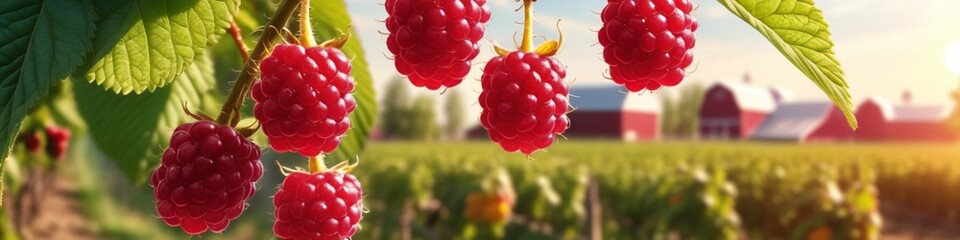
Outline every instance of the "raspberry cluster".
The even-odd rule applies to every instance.
[[[694,33],[698,27],[698,21],[690,14],[693,8],[691,0],[609,0],[601,15],[603,26],[598,33],[600,44],[604,47],[603,58],[610,66],[610,73],[614,82],[624,86],[630,91],[637,92],[644,89],[655,90],[663,86],[674,86],[680,83],[686,74],[685,70],[693,61],[692,49],[696,41]]]
[[[221,232],[226,228],[231,220],[235,219],[244,211],[246,200],[253,196],[256,189],[255,183],[261,177],[263,170],[260,160],[260,148],[229,126],[221,126],[209,121],[199,121],[178,126],[171,137],[169,146],[163,153],[161,166],[152,173],[149,184],[154,188],[157,213],[169,226],[180,227],[188,234],[195,235],[208,231]]]
[[[479,53],[478,41],[482,39],[485,29],[485,24],[489,19],[491,14],[485,0],[387,0],[385,4],[386,10],[389,15],[385,22],[390,33],[387,39],[388,50],[395,56],[395,65],[399,73],[407,76],[413,85],[434,90],[444,87],[452,87],[458,85],[471,69],[471,62]]]
[[[488,133],[491,140],[500,144],[503,149],[509,152],[520,151],[527,155],[550,146],[558,134],[562,134],[568,127],[569,121],[567,117],[569,86],[562,81],[566,76],[566,69],[555,57],[539,55],[531,52],[515,51],[503,57],[495,57],[486,64],[481,80],[483,90],[478,100],[483,110],[481,114],[481,123]]]
[[[21,139],[23,142],[27,150],[34,153],[39,153],[41,148],[40,149],[41,141],[40,135],[36,132],[29,132],[21,135]]]
[[[47,154],[55,159],[61,160],[65,157],[71,134],[69,129],[57,126],[48,126],[45,130],[47,141],[46,150]],[[28,144],[28,149],[31,148],[31,141],[28,137],[27,146]],[[35,139],[35,143],[39,145],[39,139]]]
[[[315,47],[305,48],[299,45],[283,44],[275,47],[273,51],[259,66],[263,78],[251,87],[252,98],[256,101],[254,112],[256,118],[261,124],[271,146],[275,151],[282,152],[296,151],[305,156],[313,156],[331,152],[339,145],[343,136],[351,127],[349,116],[357,107],[352,92],[356,86],[350,74],[352,69],[350,61],[338,48],[328,47]]]
[[[339,240],[351,237],[358,229],[363,209],[361,199],[363,194],[361,186],[358,180],[350,174],[337,171],[326,171],[313,174],[302,172],[293,172],[286,177],[279,190],[274,197],[274,203],[276,207],[276,218],[274,226],[274,234],[281,239],[306,239]]]

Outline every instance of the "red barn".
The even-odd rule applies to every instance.
[[[700,111],[700,136],[707,139],[744,139],[749,137],[763,121],[776,107],[776,101],[771,90],[739,83],[721,81],[714,84],[706,91]]]
[[[660,114],[662,107],[658,97],[654,95],[629,93],[619,86],[605,87],[575,87],[570,90],[570,104],[575,110],[569,114],[571,125],[564,135],[573,138],[579,137],[584,138],[615,138],[627,141],[646,141],[660,139]]]
[[[858,128],[854,135],[856,140],[861,141],[881,141],[886,139],[886,131],[887,123],[891,121],[894,117],[894,109],[893,104],[885,99],[879,98],[869,98],[861,103],[856,110],[855,114],[858,120]]]
[[[830,110],[823,122],[808,136],[808,141],[849,141],[854,139],[854,131],[850,126],[848,120],[841,110],[834,104],[830,101]]]
[[[855,135],[856,139],[860,141],[908,141],[931,142],[945,142],[956,141],[960,136],[948,126],[947,121],[953,108],[948,105],[924,105],[911,103],[905,98],[905,104],[894,105],[882,99],[872,98],[861,104],[856,113],[860,126]]]
[[[902,141],[956,141],[959,136],[951,129],[946,122],[952,110],[952,107],[943,105],[920,105],[908,104],[895,107],[895,117],[887,126],[886,133],[889,140]]]
[[[750,138],[761,140],[768,140],[801,142],[824,141],[845,141],[853,139],[853,132],[849,127],[841,111],[832,102],[798,102],[779,105],[775,111],[766,118],[763,123]]]

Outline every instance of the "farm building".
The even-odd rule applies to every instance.
[[[779,105],[776,110],[767,117],[750,138],[758,140],[767,140],[801,142],[826,141],[845,141],[852,140],[853,134],[842,112],[832,102],[794,102]]]
[[[770,113],[776,109],[777,103],[774,97],[775,91],[745,84],[725,81],[719,81],[707,89],[700,111],[700,137],[708,139],[744,139],[750,136]]]
[[[858,128],[855,134],[855,138],[859,141],[881,141],[886,139],[885,133],[888,121],[889,123],[894,117],[894,106],[892,102],[882,98],[871,97],[860,104],[857,108],[855,114],[858,121]]]
[[[877,98],[871,98],[862,103],[858,108],[856,114],[861,126],[856,132],[855,136],[857,140],[866,141],[956,141],[960,136],[946,124],[953,109],[951,105],[927,105],[911,103],[907,94],[905,94],[904,103],[897,105],[892,104],[888,101]]]
[[[660,115],[662,107],[659,97],[654,95],[629,93],[619,86],[602,87],[575,87],[570,90],[570,104],[575,110],[569,114],[571,125],[564,135],[570,137],[595,138],[614,138],[626,141],[646,141],[660,139]]]

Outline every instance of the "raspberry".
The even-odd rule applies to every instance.
[[[176,128],[171,138],[169,147],[163,153],[161,166],[151,174],[150,184],[154,189],[158,215],[170,226],[175,227],[180,226],[187,234],[196,235],[210,230],[216,233],[222,232],[232,220],[237,218],[244,211],[246,200],[253,196],[256,189],[255,183],[261,177],[263,170],[260,160],[260,148],[254,143],[241,136],[236,130],[228,126],[220,126],[207,120],[199,122],[183,124]]]
[[[562,81],[566,75],[566,70],[555,57],[547,57],[515,50],[504,57],[495,57],[486,64],[481,80],[482,90],[479,101],[482,108],[481,123],[488,131],[490,139],[500,144],[503,149],[510,152],[520,151],[527,155],[550,146],[558,134],[562,134],[568,126],[569,121],[567,117],[569,86]]]
[[[256,102],[254,109],[255,117],[262,125],[272,147],[279,152],[295,151],[308,157],[331,152],[339,145],[343,136],[351,126],[349,116],[356,109],[356,102],[351,93],[356,86],[350,74],[352,68],[349,60],[339,49],[331,47],[315,47],[305,48],[299,45],[286,44],[276,46],[271,55],[260,64],[262,79],[253,85],[251,90],[253,98]]]
[[[36,132],[29,132],[31,133],[26,133],[21,136],[21,138],[27,150],[34,153],[39,153],[40,149],[41,142],[40,135]]]
[[[444,87],[453,87],[460,83],[470,70],[471,62],[479,53],[479,43],[485,32],[485,24],[491,16],[490,8],[486,4],[486,0],[387,0],[385,6],[389,16],[385,22],[390,33],[387,39],[387,47],[395,57],[396,68],[400,74],[406,75],[413,85],[434,90]]]
[[[685,68],[693,62],[692,48],[696,45],[694,33],[698,27],[698,22],[690,13],[693,7],[689,0],[609,0],[601,15],[604,24],[598,33],[599,41],[604,48],[603,55],[605,62],[610,65],[610,73],[613,81],[620,85],[624,85],[629,91],[638,92],[644,89],[656,90],[663,86],[674,86],[680,83],[685,75]]]
[[[279,190],[274,197],[275,213],[276,218],[274,228],[275,235],[281,239],[306,239],[339,240],[349,238],[355,234],[359,227],[359,222],[362,217],[362,209],[361,197],[363,193],[360,184],[352,174],[336,171],[326,171],[314,174],[296,171],[288,175],[283,182]]]
[[[62,159],[65,157],[67,148],[69,143],[69,139],[71,135],[69,129],[63,128],[56,126],[50,126],[45,129],[45,133],[47,137],[47,143],[46,150],[47,154],[55,159]]]

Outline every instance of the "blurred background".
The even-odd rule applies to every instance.
[[[572,124],[564,138],[547,150],[528,157],[503,152],[477,123],[480,67],[493,55],[491,41],[510,47],[522,17],[514,0],[489,0],[493,16],[472,72],[462,85],[441,93],[417,89],[395,72],[385,45],[383,0],[345,1],[377,91],[379,110],[370,141],[354,173],[364,186],[366,212],[357,239],[957,239],[960,234],[960,155],[960,115],[956,103],[960,98],[960,14],[960,2],[941,0],[914,3],[892,0],[817,1],[831,25],[837,56],[845,68],[861,129],[853,132],[828,98],[759,34],[714,1],[701,1],[694,13],[700,22],[694,63],[685,81],[675,88],[629,95],[605,78],[606,70],[596,38],[603,1],[539,1],[535,32],[549,39],[557,38],[553,23],[562,18],[566,44],[557,56],[567,67],[571,86]],[[64,81],[39,111],[29,117],[6,166],[0,239],[272,239],[273,207],[270,197],[282,179],[275,163],[304,166],[306,161],[298,156],[264,151],[264,176],[244,215],[223,233],[188,237],[180,229],[167,227],[155,214],[152,189],[143,182],[131,181],[117,164],[99,149],[77,107],[72,81]],[[240,64],[228,35],[208,50],[218,90],[223,97]],[[274,9],[263,1],[244,2],[243,28],[247,30],[264,23]],[[68,142],[62,154],[53,150],[29,151],[29,144],[46,144],[66,131]],[[202,109],[215,109],[220,99],[203,99]],[[253,139],[265,147],[266,139],[258,134]]]

